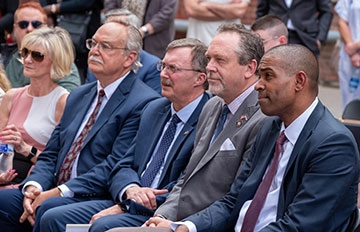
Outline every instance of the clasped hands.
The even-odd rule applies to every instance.
[[[60,196],[60,192],[58,188],[54,188],[50,190],[42,192],[37,188],[34,186],[27,186],[24,195],[23,205],[24,211],[19,220],[22,224],[25,220],[28,220],[31,225],[33,226],[35,222],[35,212],[38,206],[47,199],[53,197]]]

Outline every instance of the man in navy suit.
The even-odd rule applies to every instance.
[[[164,59],[157,65],[161,72],[162,94],[166,97],[155,100],[148,104],[141,116],[139,129],[130,149],[124,157],[117,164],[113,170],[109,182],[109,190],[114,200],[105,200],[82,202],[48,210],[42,217],[41,226],[41,231],[65,231],[65,224],[86,223],[94,223],[89,231],[104,231],[117,226],[140,226],[153,214],[153,210],[165,200],[168,191],[172,189],[188,162],[193,146],[198,118],[201,111],[210,96],[205,92],[207,88],[206,71],[207,60],[205,53],[207,48],[199,39],[178,39],[169,44]],[[167,149],[165,158],[161,161],[161,165],[153,180],[146,184],[144,179],[156,158],[161,146],[161,142],[165,136],[174,115],[180,119],[176,127],[176,132],[171,144]],[[139,210],[144,214],[138,214]]]
[[[356,143],[350,131],[332,115],[318,99],[318,82],[319,68],[316,58],[311,51],[301,45],[280,45],[268,51],[261,60],[259,66],[260,79],[255,88],[259,93],[258,97],[261,110],[267,115],[274,116],[265,121],[252,147],[251,154],[243,169],[231,188],[230,192],[221,199],[202,211],[184,219],[188,226],[182,225],[177,228],[175,232],[184,231],[235,231],[239,232],[260,231],[302,231],[311,232],[346,231],[349,225],[350,216],[357,208],[357,186],[359,174],[359,155]],[[279,135],[286,140],[276,145],[279,157],[273,153]],[[265,184],[269,184],[267,190],[263,192]],[[267,178],[274,169],[272,178]],[[261,204],[261,196],[265,197]]]
[[[134,73],[140,65],[138,55],[142,46],[142,37],[135,27],[113,22],[109,22],[100,27],[93,37],[87,44],[90,50],[88,58],[89,67],[97,77],[98,81],[78,88],[69,95],[63,117],[53,133],[45,149],[40,155],[30,176],[21,184],[20,189],[6,190],[0,191],[0,227],[6,231],[26,231],[31,230],[31,225],[35,224],[34,231],[38,231],[41,215],[49,208],[91,199],[107,199],[111,197],[106,186],[111,170],[116,163],[126,152],[137,131],[141,112],[147,103],[159,97],[157,93],[138,79]],[[71,154],[73,144],[78,143],[78,139],[88,127],[91,118],[95,109],[99,109],[98,117],[87,135],[85,135],[79,151],[75,153],[74,162],[70,169],[70,180],[62,179],[63,184],[59,183],[59,175],[66,166],[67,154]],[[101,104],[97,104],[97,97],[104,94]]]

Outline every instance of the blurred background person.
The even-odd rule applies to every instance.
[[[13,162],[13,169],[10,169],[5,173],[0,174],[0,184],[19,184],[27,175],[32,165],[36,162],[38,154],[44,150],[45,146],[48,141],[53,130],[58,123],[63,113],[66,101],[69,92],[54,81],[62,78],[70,73],[74,55],[70,37],[66,31],[60,28],[54,28],[43,27],[26,35],[23,40],[21,46],[21,54],[24,65],[24,75],[30,78],[30,84],[25,87],[10,89],[4,96],[0,106],[0,127],[2,130],[0,134],[1,141],[6,144],[11,144],[14,146],[15,154]]]
[[[11,35],[13,29],[14,17],[13,15],[18,6],[19,2],[18,0],[1,0],[0,3],[0,44],[1,62],[5,65],[7,64],[8,60],[8,58],[12,52],[16,47],[16,45]]]
[[[288,32],[286,26],[283,22],[278,16],[272,15],[266,15],[262,17],[257,19],[251,26],[251,30],[255,33],[259,35],[263,42],[265,52],[267,51],[271,48],[282,44],[287,44]]]
[[[64,0],[60,1],[56,0],[39,0],[44,9],[47,14],[57,20],[58,16],[65,14],[84,14],[91,11],[91,16],[90,21],[87,28],[86,38],[90,38],[94,35],[96,31],[101,25],[101,20],[100,15],[103,8],[103,0]],[[88,66],[87,61],[88,52],[85,47],[85,40],[84,43],[84,50],[76,49],[76,54],[75,63],[78,69],[80,75],[81,83],[85,83],[87,71]],[[54,25],[57,25],[56,21],[54,21]]]
[[[360,1],[356,0],[339,0],[335,7],[335,12],[339,15],[338,22],[339,31],[343,42],[343,44],[340,51],[339,66],[338,72],[340,88],[342,97],[342,104],[343,108],[352,100],[360,98],[360,90],[359,86],[360,78]]]
[[[247,11],[248,7],[250,3],[250,0],[208,0],[200,1],[188,0],[184,0],[185,13],[189,16],[187,33],[186,38],[196,38],[208,45],[212,39],[216,34],[216,30],[221,24],[228,23],[240,23],[240,19],[244,16]]]
[[[31,32],[36,29],[46,25],[47,20],[47,16],[45,12],[39,4],[34,2],[30,2],[28,3],[20,4],[14,15],[14,19],[15,23],[13,24],[14,30],[14,35],[17,44],[17,48],[21,48],[21,43],[25,35]],[[23,64],[20,53],[20,50],[16,49],[10,58],[7,66],[6,67],[6,73],[9,80],[13,88],[22,87],[29,84],[30,82],[29,78],[24,75],[23,68]],[[71,73],[61,80],[57,80],[58,84],[68,90],[69,92],[80,85],[80,80],[78,71],[74,63],[72,65]]]
[[[164,57],[167,45],[175,38],[175,26],[174,22],[178,6],[178,0],[104,0],[104,5],[105,13],[110,10],[116,8],[126,8],[139,17],[142,21],[142,26],[139,28],[143,38],[143,49],[148,52],[160,58]]]

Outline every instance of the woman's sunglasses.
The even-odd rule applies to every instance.
[[[32,59],[37,62],[42,62],[44,59],[44,54],[43,54],[40,52],[36,51],[32,51],[26,48],[23,48],[21,51],[21,55],[23,59],[27,58],[30,53],[32,58]]]
[[[31,21],[27,21],[23,20],[25,21],[20,21],[17,23],[18,25],[21,29],[25,29],[28,28],[29,24],[31,23],[33,27],[33,28],[37,28],[41,26],[42,24],[42,22],[35,20]]]

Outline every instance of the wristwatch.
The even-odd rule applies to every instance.
[[[30,160],[34,157],[36,156],[37,152],[37,148],[33,146],[32,147],[28,156],[27,157],[28,160]]]
[[[149,35],[148,28],[147,30],[146,26],[143,26],[139,29],[142,31],[143,37],[145,37]]]
[[[129,211],[128,210],[128,209],[125,203],[123,202],[121,202],[117,204],[119,205],[119,206],[124,213]]]

